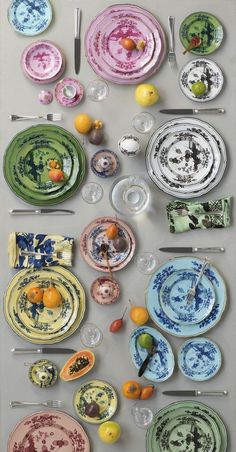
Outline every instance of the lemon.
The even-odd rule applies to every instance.
[[[111,444],[115,443],[119,438],[121,434],[121,429],[120,425],[116,422],[108,421],[106,421],[99,426],[98,431],[98,435],[99,437],[104,443]]]
[[[77,115],[74,121],[74,124],[75,128],[79,133],[84,134],[88,134],[92,128],[93,122],[91,117],[87,114],[81,114]]]

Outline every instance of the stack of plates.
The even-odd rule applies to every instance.
[[[216,269],[212,265],[208,265],[197,287],[195,297],[191,303],[186,303],[186,296],[190,288],[195,282],[204,262],[198,258],[186,257],[180,257],[168,261],[166,264],[162,265],[152,277],[147,290],[147,308],[151,317],[156,324],[165,331],[173,335],[181,337],[196,336],[204,333],[213,327],[220,319],[225,308],[226,302],[226,287],[223,279]]]
[[[30,44],[24,51],[21,58],[21,66],[24,73],[30,80],[36,83],[41,84],[45,84],[52,83],[60,77],[64,71],[65,67],[65,60],[61,50],[53,43],[50,41],[45,40],[41,40]]]
[[[146,152],[146,160],[147,170],[150,177],[157,186],[165,192],[173,196],[181,198],[189,198],[198,197],[208,192],[218,184],[223,176],[227,161],[226,150],[225,145],[221,137],[212,126],[198,119],[192,118],[182,118],[169,121],[159,128],[152,136],[148,144]]]
[[[74,333],[79,326],[83,318],[85,310],[85,296],[83,288],[75,276],[69,271],[61,267],[56,267],[52,269],[45,268],[42,270],[23,270],[17,273],[10,283],[6,291],[4,305],[5,316],[8,323],[14,332],[19,336],[30,342],[37,344],[53,344],[62,341]],[[30,303],[27,298],[26,294],[29,289],[33,287],[47,288],[52,285],[61,293],[62,301],[61,305],[57,308],[50,309],[45,307],[42,303]]]
[[[81,183],[85,173],[85,155],[81,145],[71,133],[58,126],[42,124],[28,128],[15,136],[9,145],[5,153],[4,160],[4,173],[7,183],[15,194],[29,203],[35,205],[51,205],[59,203],[72,196]],[[48,172],[49,168],[48,163],[51,160],[56,160],[64,174],[62,182],[54,182],[49,179]]]
[[[52,10],[51,5],[49,0],[44,0],[36,1],[32,2],[28,0],[12,0],[8,9],[8,19],[14,30],[26,36],[32,36],[37,35],[41,33],[47,29],[51,22],[52,18]]]
[[[154,417],[154,421],[151,427],[147,430],[146,441],[146,452],[187,451],[210,452],[225,452],[227,448],[227,432],[224,423],[215,411],[211,408],[203,403],[191,401],[184,401],[171,404],[159,411]]]
[[[166,42],[164,32],[160,24],[154,16],[146,10],[135,5],[125,4],[111,6],[102,11],[91,23],[86,33],[85,40],[86,53],[88,61],[96,73],[105,79],[118,84],[136,84],[149,77],[158,70],[165,56],[166,50]],[[145,46],[144,50],[127,50],[123,48],[120,42],[124,38],[131,38],[136,44],[140,41],[145,41]]]

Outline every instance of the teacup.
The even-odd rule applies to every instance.
[[[63,87],[63,94],[68,100],[72,100],[76,97],[77,93],[76,88],[72,85],[68,84]]]

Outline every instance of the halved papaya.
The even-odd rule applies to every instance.
[[[95,361],[95,357],[94,353],[89,350],[82,350],[77,352],[65,363],[65,364],[60,372],[60,378],[65,381],[70,381],[79,378],[84,375],[91,370],[94,365]]]

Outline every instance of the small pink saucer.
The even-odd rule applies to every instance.
[[[90,289],[90,293],[94,301],[95,301],[99,304],[105,305],[107,304],[111,304],[117,301],[120,295],[120,288],[118,283],[116,280],[106,276],[104,276],[97,278],[92,284]]]
[[[57,83],[55,89],[55,97],[58,103],[63,106],[66,107],[73,107],[77,105],[82,100],[84,93],[84,91],[83,87],[78,80],[71,78],[64,78]]]

